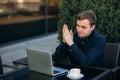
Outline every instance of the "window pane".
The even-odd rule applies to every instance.
[[[0,36],[2,40],[1,39],[0,43],[10,41],[19,39],[29,37],[38,35],[43,34],[50,32],[57,31],[58,12],[59,10],[58,6],[59,4],[59,0],[1,0],[0,3]]]

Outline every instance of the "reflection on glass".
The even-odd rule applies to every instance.
[[[0,40],[0,43],[11,41],[23,38],[25,38],[42,34],[50,32],[57,31],[58,14],[59,9],[58,6],[60,0],[4,0],[0,0],[0,30],[0,36],[2,40]],[[47,8],[47,12],[45,15],[45,10]],[[45,2],[47,1],[47,3]]]
[[[18,20],[14,20],[14,22],[20,22],[19,18],[22,19],[20,18],[25,18],[21,21],[26,21],[39,19],[43,18],[42,19],[46,17],[44,17],[45,15],[45,1],[47,0],[0,0],[0,23],[4,24],[3,23],[5,22],[1,20],[7,18],[5,19],[9,19],[8,20],[13,18],[14,19],[18,18],[16,19]],[[50,17],[57,17],[58,15],[58,9],[59,11],[58,6],[60,1],[58,0],[48,0],[47,6],[48,10],[47,8],[48,12],[47,10],[48,14],[47,12],[48,16],[47,14],[48,19]],[[10,21],[12,21],[11,19]]]

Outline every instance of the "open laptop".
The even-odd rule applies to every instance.
[[[55,67],[53,67],[52,54],[53,53],[45,51],[33,49],[28,48],[27,50],[28,62],[29,69],[32,71],[38,72],[49,75],[54,76],[68,72],[68,70],[66,69]]]

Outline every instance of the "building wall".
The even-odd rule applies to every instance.
[[[29,37],[42,34],[45,34],[45,30],[46,32],[45,27],[45,20],[43,19],[41,20],[37,20],[26,22],[16,23],[4,25],[6,24],[3,25],[0,25],[0,43],[3,43],[11,41],[20,39]],[[52,19],[48,19],[48,30],[47,31],[48,33],[51,32],[57,31],[57,26],[58,18],[50,18]]]

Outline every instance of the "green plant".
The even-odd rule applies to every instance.
[[[61,0],[60,3],[59,9],[60,7],[59,14],[58,31],[59,36],[58,37],[58,38],[61,43],[62,39],[62,30],[61,32],[63,24],[67,24],[69,28],[70,29],[71,29],[75,30],[76,22],[76,18],[78,13],[85,10],[92,10],[96,13],[97,17],[97,21],[96,28],[99,32],[106,36],[107,43],[108,42],[116,43],[120,43],[120,26],[119,28],[120,22],[119,23],[120,19],[120,5],[119,7],[120,3],[119,0]]]

